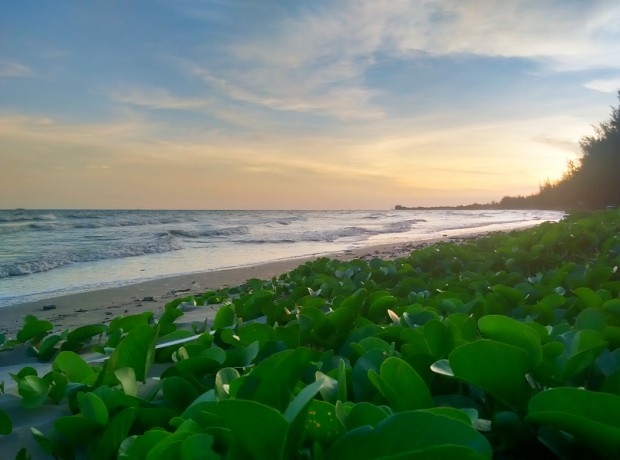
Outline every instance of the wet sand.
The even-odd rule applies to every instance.
[[[209,290],[238,286],[252,278],[269,279],[292,270],[308,261],[314,260],[318,257],[304,257],[224,270],[203,272],[158,279],[125,286],[67,295],[0,308],[0,332],[11,338],[23,327],[23,318],[27,315],[33,315],[40,319],[50,321],[57,332],[88,324],[108,323],[117,316],[135,314],[150,311],[156,314],[161,313],[165,304],[176,298],[205,293]],[[345,260],[377,257],[387,259],[408,256],[414,249],[448,239],[449,238],[380,245],[330,254],[327,257]]]

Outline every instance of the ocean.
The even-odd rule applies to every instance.
[[[531,210],[490,210],[478,211],[456,210],[314,211],[177,211],[117,210],[0,210],[0,307],[62,295],[124,285],[168,276],[254,265],[271,261],[324,254],[380,244],[432,239],[443,236],[456,237],[470,233],[512,229],[562,219],[563,212]]]

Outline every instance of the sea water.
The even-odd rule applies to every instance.
[[[454,237],[471,233],[513,229],[561,219],[563,212],[531,210],[425,210],[345,211],[178,211],[114,210],[0,210],[0,307],[55,296],[129,284],[168,276],[254,265],[266,262],[306,256],[319,256],[329,253],[387,243],[427,240],[445,236]]]

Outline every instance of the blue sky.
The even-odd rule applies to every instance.
[[[207,208],[211,209],[386,208],[395,205],[447,205],[487,202],[502,196],[535,192],[543,180],[559,178],[569,160],[579,156],[578,139],[593,132],[591,125],[607,119],[620,85],[620,4],[616,0],[490,1],[479,0],[373,1],[196,1],[67,2],[23,0],[0,4],[0,207],[75,208]]]

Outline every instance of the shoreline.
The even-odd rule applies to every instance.
[[[317,256],[308,256],[275,261],[256,265],[178,275],[121,286],[50,297],[0,308],[2,319],[0,323],[0,332],[8,338],[14,338],[16,334],[23,326],[23,318],[27,315],[33,315],[42,320],[50,321],[56,330],[73,329],[87,324],[108,323],[117,316],[136,314],[150,311],[155,314],[163,312],[165,304],[177,298],[203,293],[209,290],[213,290],[241,285],[251,278],[268,279],[288,272],[309,261],[324,257],[343,260],[378,257],[388,259],[408,256],[413,250],[440,242],[455,241],[484,235],[484,232],[460,237],[444,237],[425,240],[418,240],[376,245]]]

